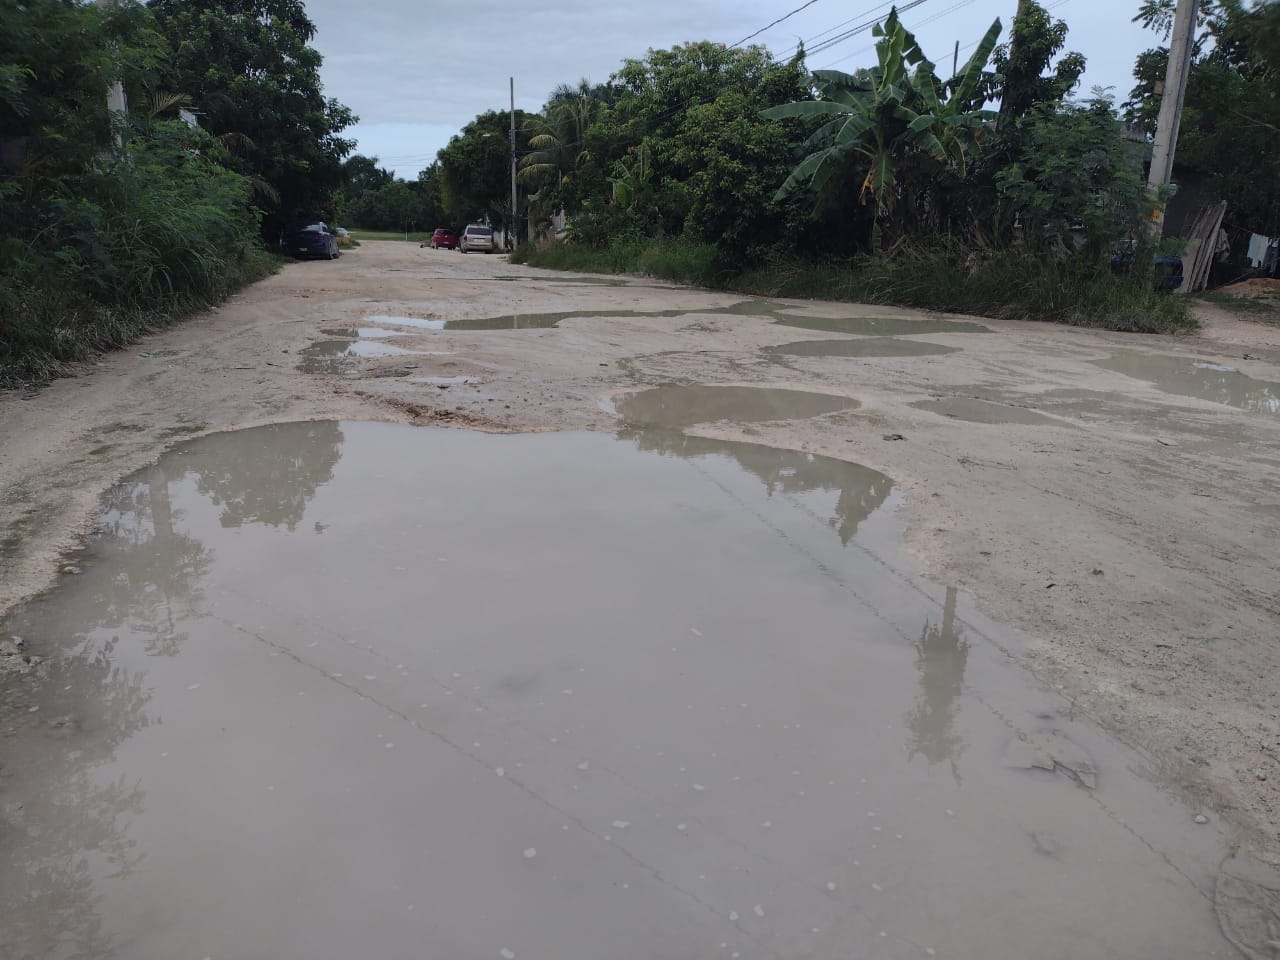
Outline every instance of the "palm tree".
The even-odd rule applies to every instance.
[[[531,152],[520,161],[518,179],[526,185],[557,185],[589,158],[585,146],[586,133],[602,105],[589,81],[583,78],[576,87],[562,84],[553,91],[541,115],[533,119],[531,126],[532,134],[528,141]]]
[[[995,20],[965,66],[950,80],[942,83],[913,35],[901,24],[895,7],[883,24],[874,27],[878,65],[850,74],[830,69],[813,73],[818,99],[781,105],[762,111],[767,119],[831,117],[804,144],[813,150],[790,174],[775,196],[780,201],[806,185],[825,201],[851,173],[859,179],[859,201],[874,203],[878,227],[890,224],[896,201],[904,189],[903,176],[906,170],[934,180],[950,169],[962,174],[979,128],[995,114],[978,108],[986,75],[983,71],[1001,32],[1001,21]]]

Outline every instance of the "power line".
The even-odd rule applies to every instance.
[[[817,2],[819,0],[807,0],[807,2],[792,10],[786,14],[731,45],[731,47],[737,47],[775,26],[783,22]]]
[[[790,58],[803,48],[808,52],[807,47],[852,24],[860,23],[879,11],[894,4],[898,0],[885,0],[851,18],[850,18],[792,45],[784,51],[778,51],[776,55],[778,60],[785,60]]]
[[[917,30],[944,17],[957,10],[972,4],[976,0],[961,0],[914,25],[913,29]],[[875,45],[862,48],[828,64],[828,68],[875,49]]]
[[[816,45],[811,49],[806,51],[806,56],[827,50],[855,36],[872,28],[881,20],[877,17],[862,23],[827,40]],[[928,0],[908,0],[910,1],[897,8],[899,13],[908,11],[922,4]]]

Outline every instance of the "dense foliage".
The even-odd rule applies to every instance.
[[[127,1],[106,7],[69,0],[33,0],[0,6],[0,384],[39,379],[94,350],[123,343],[178,314],[209,304],[271,268],[261,238],[263,223],[279,223],[290,210],[316,210],[342,180],[336,160],[346,147],[334,135],[351,117],[329,100],[316,107],[318,58],[303,45],[311,30],[298,3],[249,5],[158,2],[149,7]],[[128,111],[111,116],[107,88],[119,81],[127,94]],[[202,113],[198,127],[177,116],[186,107]]]
[[[1143,173],[1150,142],[1124,124],[1109,95],[1072,99],[1085,68],[1084,56],[1067,50],[1068,26],[1033,0],[1020,3],[1010,30],[996,21],[953,77],[941,73],[894,10],[875,28],[875,61],[853,72],[806,70],[803,49],[788,61],[777,61],[764,47],[728,48],[708,41],[649,52],[627,62],[605,83],[557,87],[537,115],[520,115],[518,221],[531,246],[520,257],[537,263],[656,272],[713,284],[770,288],[785,276],[787,289],[999,314],[1112,325],[1126,329],[1168,329],[1186,325],[1186,309],[1129,278],[1112,277],[1111,254],[1133,240],[1140,262],[1153,254],[1143,225],[1151,207]],[[434,170],[440,181],[441,215],[454,222],[488,216],[497,225],[509,219],[506,114],[481,114],[444,149]],[[1274,35],[1271,9],[1219,6],[1207,21],[1222,50],[1204,57],[1231,62],[1235,96],[1246,82],[1260,98],[1274,74],[1258,65]],[[1205,153],[1240,176],[1232,202],[1259,207],[1246,186],[1278,155],[1260,145],[1275,133],[1274,99],[1252,115],[1260,149],[1248,172],[1222,164],[1224,143],[1205,144]],[[1173,0],[1147,0],[1142,15],[1155,25]],[[401,190],[401,209],[422,209],[419,198]]]
[[[1230,223],[1242,230],[1280,236],[1280,63],[1280,2],[1272,0],[1248,7],[1238,0],[1209,0],[1202,4],[1193,65],[1189,76],[1176,159],[1182,174],[1206,181],[1210,195],[1228,202]],[[1140,55],[1134,72],[1137,83],[1125,105],[1128,118],[1149,132],[1154,130],[1167,63],[1168,48],[1155,48]],[[1147,0],[1139,18],[1167,38],[1174,4],[1164,0]]]
[[[203,128],[224,139],[233,152],[229,166],[248,177],[259,190],[258,203],[264,209],[263,232],[268,242],[278,242],[280,231],[295,219],[333,215],[332,198],[343,182],[342,159],[354,145],[338,135],[356,120],[349,109],[323,95],[319,79],[320,54],[308,45],[316,33],[301,0],[148,0],[157,28],[168,40],[170,49],[157,79],[162,89],[187,94]]]

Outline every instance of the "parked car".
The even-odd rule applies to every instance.
[[[1165,255],[1154,257],[1154,268],[1153,287],[1158,290],[1174,290],[1180,288],[1184,279],[1182,259],[1176,256]],[[1123,241],[1115,247],[1110,263],[1112,274],[1119,276],[1126,276],[1130,274],[1136,261],[1136,245],[1131,241]]]
[[[320,257],[333,260],[341,255],[338,239],[323,222],[314,222],[288,231],[282,240],[281,246],[282,252],[299,258],[308,257]]]
[[[442,248],[454,250],[458,245],[459,240],[457,235],[453,230],[441,227],[435,229],[430,239],[419,246],[428,246],[432,249],[437,249]]]
[[[492,228],[483,225],[473,224],[466,227],[458,243],[458,248],[461,252],[466,253],[476,250],[491,254],[495,249],[495,243]]]

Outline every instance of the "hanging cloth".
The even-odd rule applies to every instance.
[[[1256,233],[1250,236],[1247,254],[1251,266],[1256,268],[1262,266],[1266,258],[1267,250],[1270,243],[1270,238]]]

